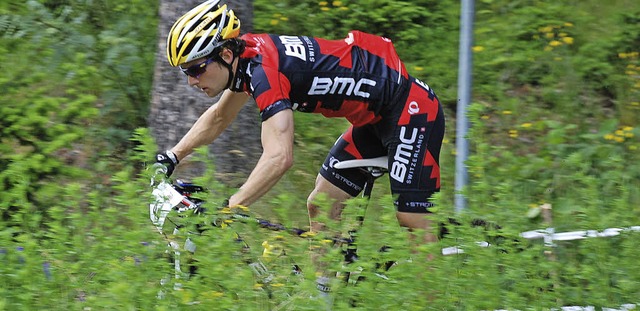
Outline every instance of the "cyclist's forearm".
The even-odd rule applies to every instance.
[[[291,160],[279,156],[273,157],[263,154],[259,160],[256,166],[245,183],[240,188],[238,192],[229,199],[229,206],[234,206],[239,205],[248,206],[252,204],[269,191],[280,179],[291,166]]]
[[[205,145],[210,144],[221,134],[231,121],[232,120],[227,121],[217,112],[218,106],[214,105],[206,111],[200,117],[194,124],[184,137],[180,140],[178,144],[171,149],[180,160],[187,156],[196,148]]]
[[[235,195],[230,198],[230,206],[243,205],[247,206],[253,203],[270,190],[293,164],[293,116],[291,110],[283,110],[262,123],[261,139],[263,148],[263,152],[256,166],[245,183]]]
[[[247,93],[239,93],[228,91],[224,92],[219,101],[204,112],[188,132],[172,150],[177,155],[178,159],[182,159],[192,152],[195,148],[212,143],[229,125],[235,118],[249,97]]]

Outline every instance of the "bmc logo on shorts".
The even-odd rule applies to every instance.
[[[411,184],[414,177],[414,173],[419,164],[418,160],[422,143],[424,136],[423,134],[419,134],[419,130],[416,128],[411,129],[410,137],[407,137],[407,127],[403,126],[400,130],[400,136],[399,138],[401,143],[397,145],[389,173],[392,178],[401,183]]]

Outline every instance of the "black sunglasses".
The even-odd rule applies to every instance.
[[[215,61],[214,60],[213,58],[209,58],[204,61],[198,64],[193,65],[188,67],[189,68],[184,68],[180,67],[183,73],[187,75],[188,76],[198,79],[206,70],[207,65]]]

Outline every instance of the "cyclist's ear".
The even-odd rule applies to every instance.
[[[232,52],[229,48],[223,47],[221,50],[219,55],[226,63],[230,64],[233,60],[233,50]]]

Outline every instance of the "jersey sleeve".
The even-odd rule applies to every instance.
[[[292,104],[290,98],[291,84],[289,80],[280,70],[280,57],[278,49],[270,36],[265,34],[246,36],[242,38],[249,40],[251,48],[254,57],[249,69],[251,77],[250,89],[259,109],[262,121],[264,122],[272,116],[281,111],[287,109],[292,109]]]
[[[262,121],[264,122],[272,116],[281,111],[287,109],[292,109],[292,104],[289,97],[290,89],[290,84],[288,79],[282,74],[273,69],[261,66],[254,70],[251,85],[253,91],[253,95],[259,109]]]

